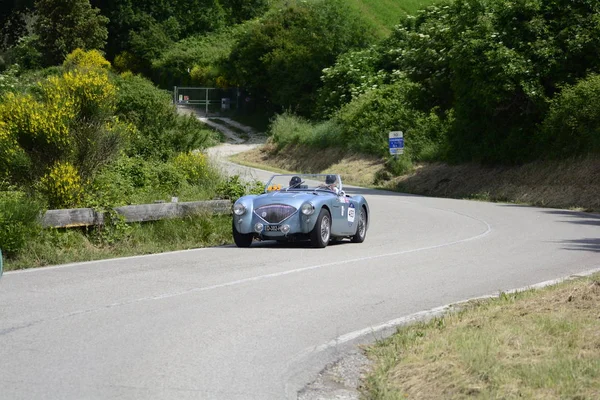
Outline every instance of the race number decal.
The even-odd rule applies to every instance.
[[[348,212],[347,219],[350,226],[354,223],[355,217],[355,207],[353,203],[350,203],[348,207]]]

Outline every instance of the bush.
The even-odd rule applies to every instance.
[[[426,118],[424,114],[411,108],[407,99],[411,93],[420,87],[416,84],[403,80],[395,84],[382,86],[368,91],[343,107],[336,115],[335,119],[342,127],[344,139],[353,150],[378,156],[382,156],[388,153],[388,135],[390,131],[400,130],[404,132],[405,142],[408,149],[415,146],[414,157],[419,155],[418,144],[432,140],[415,129],[418,119]]]
[[[101,166],[110,161],[120,149],[123,139],[128,133],[127,126],[114,119],[116,87],[111,83],[106,71],[100,68],[82,70],[77,65],[77,61],[91,55],[95,62],[105,66],[100,55],[93,52],[75,52],[69,59],[74,69],[59,76],[53,74],[38,84],[33,94],[6,93],[0,101],[0,118],[3,122],[1,138],[0,152],[13,147],[12,155],[6,159],[12,159],[13,154],[19,154],[19,160],[28,159],[31,168],[24,176],[20,176],[23,169],[14,168],[9,175],[19,182],[35,181],[58,161],[67,161],[77,168],[82,177],[88,179]]]
[[[555,157],[563,157],[585,155],[591,153],[600,153],[600,101],[600,75],[592,75],[580,81],[575,85],[564,88],[560,95],[553,100],[548,114],[544,121],[537,137],[540,153]]]
[[[178,168],[184,175],[189,184],[198,184],[209,177],[210,173],[209,167],[206,156],[199,152],[189,152],[187,153],[180,153],[172,161],[176,168]]]
[[[46,196],[50,209],[75,208],[80,204],[83,193],[83,187],[80,175],[75,167],[69,163],[58,161],[52,167],[49,172],[42,177],[39,184],[40,192]]]
[[[74,51],[67,55],[63,64],[64,69],[68,71],[76,69],[110,69],[111,65],[98,50],[93,50],[85,51],[77,47]]]
[[[228,81],[244,87],[262,97],[276,108],[276,111],[291,109],[300,115],[310,116],[313,112],[317,90],[321,84],[320,77],[323,69],[333,64],[338,55],[352,49],[363,48],[374,40],[374,34],[358,13],[341,0],[319,0],[310,2],[298,1],[281,8],[274,8],[258,21],[247,24],[234,47],[226,64]]]
[[[154,158],[165,161],[178,152],[186,152],[203,148],[211,144],[215,137],[212,131],[207,130],[202,123],[192,116],[179,116],[168,93],[155,87],[151,82],[139,76],[126,73],[116,78],[117,90],[117,113],[123,120],[132,124],[137,128],[137,132],[132,138],[130,145],[126,151],[129,156],[139,156],[147,158]]]
[[[186,38],[178,42],[162,53],[159,58],[155,59],[152,64],[154,80],[159,82],[161,87],[170,88],[176,85],[181,86],[195,85],[200,86],[215,86],[218,78],[222,73],[220,66],[228,56],[235,42],[235,29],[226,29],[215,33],[210,33],[203,36],[194,36]]]
[[[321,79],[324,83],[318,92],[316,111],[316,116],[325,118],[330,117],[345,104],[367,91],[384,83],[387,78],[382,71],[377,73],[376,66],[379,56],[377,47],[372,47],[366,50],[354,51],[347,52],[339,56],[334,66],[324,69]]]
[[[276,116],[272,122],[269,130],[272,140],[279,149],[292,144],[301,144],[317,148],[332,147],[339,147],[344,148],[346,144],[342,139],[340,127],[332,120],[320,123],[313,123],[301,117],[286,112]]]
[[[265,186],[262,182],[258,181],[243,182],[238,175],[234,175],[221,182],[217,187],[217,196],[222,199],[229,199],[233,202],[245,195],[254,194],[259,194],[264,193],[264,188]]]
[[[28,176],[14,178],[24,181],[36,179],[43,174],[48,166],[53,164],[56,160],[66,157],[71,149],[71,141],[69,127],[74,117],[74,110],[68,106],[68,99],[58,95],[53,98],[54,102],[46,104],[40,102],[30,95],[16,95],[12,93],[7,93],[0,102],[0,120],[2,121],[3,141],[10,144],[3,147],[10,149],[8,156],[2,155],[10,160],[12,155],[24,153],[31,161],[32,170],[28,172]]]
[[[41,228],[39,224],[39,220],[41,209],[38,203],[22,192],[5,192],[0,192],[0,248],[9,257],[14,255],[19,252],[31,238],[40,232]]]

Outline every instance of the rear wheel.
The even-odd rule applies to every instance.
[[[237,231],[236,227],[234,222],[232,222],[232,227],[234,243],[235,243],[237,247],[246,248],[251,246],[253,239],[253,234],[244,234]]]
[[[356,234],[351,238],[352,242],[356,243],[360,243],[364,242],[366,236],[367,226],[367,216],[366,211],[364,207],[361,207]]]
[[[326,247],[330,239],[331,231],[331,217],[329,212],[325,209],[321,209],[314,228],[311,232],[310,237],[312,245],[317,248],[322,248]]]

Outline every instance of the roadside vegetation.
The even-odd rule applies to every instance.
[[[425,323],[418,323],[398,329],[395,335],[369,348],[367,353],[373,364],[373,369],[363,382],[362,394],[365,399],[391,400],[396,399],[487,399],[491,398],[566,399],[595,399],[600,393],[600,344],[598,310],[600,306],[600,275],[594,275],[543,289],[512,294],[501,294],[498,298],[478,301],[463,305],[460,310]]]
[[[125,224],[111,209],[116,206],[169,200],[173,197],[186,201],[229,197],[250,190],[243,182],[223,178],[201,150],[218,142],[219,136],[192,117],[177,115],[168,93],[158,89],[146,79],[129,73],[117,74],[98,51],[77,49],[68,55],[61,66],[12,77],[11,83],[1,82],[0,91],[0,245],[6,258],[6,270],[51,264],[227,243],[230,226],[223,217],[199,216],[182,220],[130,225]],[[108,224],[77,230],[41,229],[40,216],[45,210],[88,207],[109,213]]]

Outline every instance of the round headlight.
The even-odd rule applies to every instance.
[[[305,215],[309,215],[313,214],[315,210],[313,205],[310,203],[304,203],[301,207],[301,212]]]
[[[240,203],[236,203],[233,207],[233,211],[235,215],[239,216],[243,215],[246,211],[246,209],[244,205]]]

